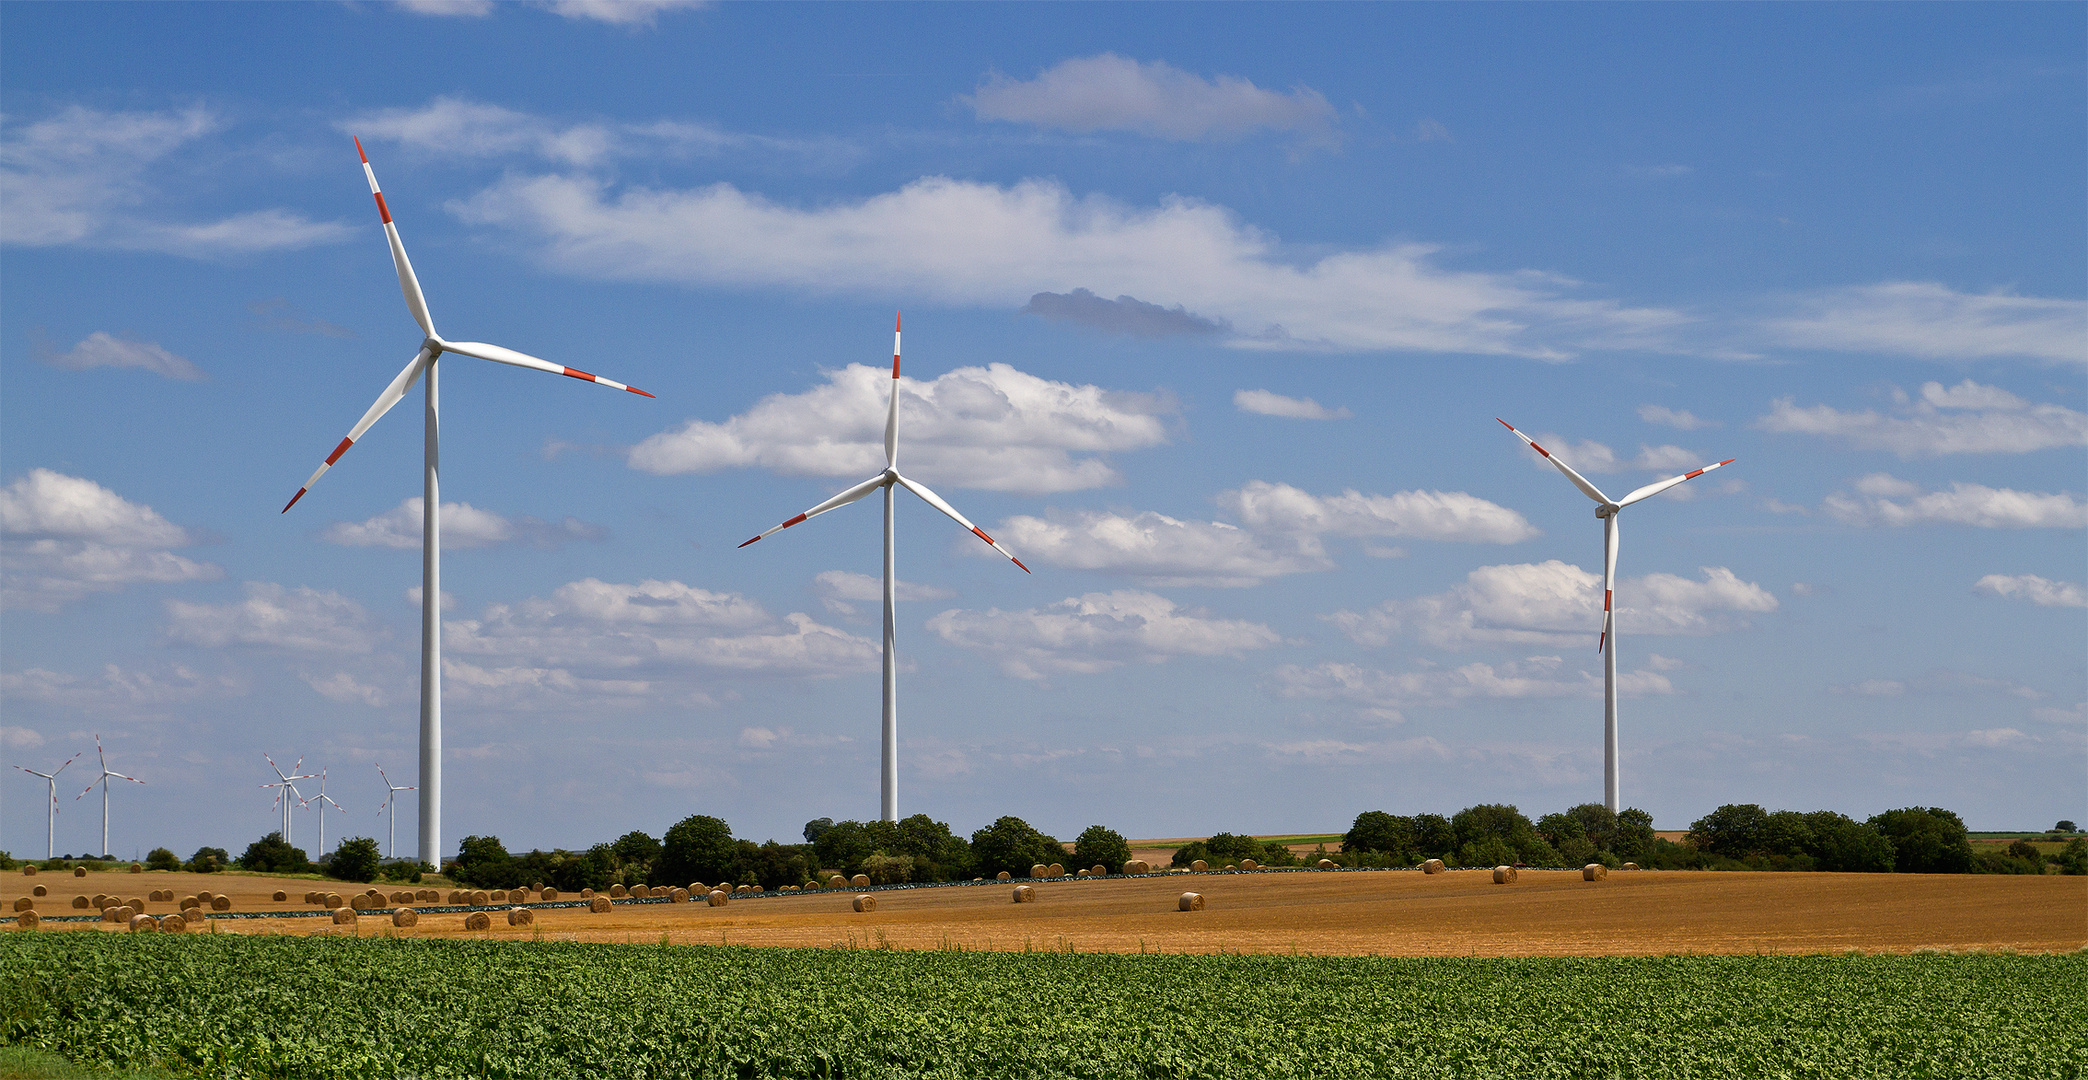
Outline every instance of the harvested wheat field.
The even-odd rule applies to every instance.
[[[490,929],[466,931],[463,912],[423,911],[415,927],[394,928],[389,917],[371,911],[351,926],[310,918],[216,919],[216,932],[635,941],[773,946],[845,946],[1102,952],[1371,954],[1385,956],[1553,956],[1796,953],[1849,950],[1903,952],[1926,948],[2064,952],[2088,947],[2088,877],[1623,871],[1591,883],[1578,871],[1524,871],[1513,884],[1495,885],[1489,870],[1456,870],[1432,876],[1414,872],[1278,872],[1034,881],[1035,902],[1013,903],[1014,881],[939,888],[877,890],[875,911],[854,911],[858,890],[734,899],[727,905],[616,902],[606,914],[579,907],[536,907],[533,926],[492,919]],[[102,875],[116,882],[78,881],[89,894],[123,880],[186,892],[212,885],[233,895],[238,912],[309,910],[298,887],[287,904],[266,901],[278,879],[203,875],[194,889],[174,880],[188,875]],[[1205,896],[1205,911],[1177,910],[1185,888]],[[101,929],[104,924],[44,922],[45,930]],[[71,914],[55,904],[46,914]]]

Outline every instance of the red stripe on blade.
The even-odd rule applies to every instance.
[[[757,541],[763,537],[758,535],[736,547],[743,548]]]
[[[353,439],[345,438],[324,461],[329,466],[335,464],[339,459],[353,444]]]
[[[625,389],[630,392],[651,398],[655,398],[655,395],[632,386],[626,386]]]
[[[802,513],[783,523],[780,527],[786,529],[807,520],[807,515]]]
[[[383,222],[389,224],[393,221],[381,191],[373,193],[377,205]]]
[[[1613,594],[1611,590],[1606,590],[1605,595],[1605,612],[1611,611],[1612,597]]]
[[[1548,458],[1552,456],[1542,446],[1531,441],[1530,445],[1538,452],[1542,455]]]
[[[360,144],[359,137],[352,137],[357,148],[359,157],[364,164],[369,163],[366,154]]]
[[[1717,464],[1721,467],[1724,465],[1731,463],[1738,459],[1728,459]]]
[[[286,513],[306,493],[307,489],[301,488],[286,505],[280,513]]]
[[[1019,560],[1011,556],[1011,560],[1019,567],[1025,570],[1026,573],[1031,573],[1028,567]]]
[[[1702,474],[1706,469],[1699,469],[1688,473],[1682,478],[1685,480],[1694,478]]]
[[[893,367],[893,377],[896,381],[900,376],[900,356],[895,352]]]
[[[994,543],[992,538],[976,527],[971,530],[983,540],[990,544]]]
[[[560,372],[566,376],[591,382],[596,381],[596,376],[590,373],[575,368],[567,367],[563,367]]]

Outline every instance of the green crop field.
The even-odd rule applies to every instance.
[[[155,937],[92,933],[0,934],[0,1029],[9,1045],[51,1051],[88,1067],[216,1077],[1091,1077],[1448,1076],[1517,1077],[2080,1077],[2088,1067],[2088,956],[1946,955],[1887,956],[1449,959],[1031,954],[213,936]]]

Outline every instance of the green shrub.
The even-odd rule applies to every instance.
[[[1111,873],[1121,873],[1124,863],[1131,859],[1131,849],[1126,839],[1115,831],[1100,825],[1091,825],[1080,834],[1076,840],[1073,858],[1079,867],[1090,867],[1101,864]]]
[[[379,846],[372,837],[344,838],[326,862],[326,873],[331,877],[344,881],[368,883],[377,880],[381,856]]]

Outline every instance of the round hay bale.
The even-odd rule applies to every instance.
[[[78,895],[71,902],[71,907],[75,909],[88,909],[90,906],[89,898],[83,895]]]
[[[1109,872],[1107,866],[1102,864],[1097,864],[1090,869],[1090,876],[1108,876]]]
[[[180,913],[163,915],[159,919],[159,930],[164,933],[181,933],[187,930],[189,923]]]
[[[1247,871],[1251,872],[1260,869],[1259,865],[1254,859],[1242,859],[1238,867],[1243,871]]]
[[[853,910],[860,913],[874,911],[876,907],[876,897],[869,894],[859,894],[853,899]]]
[[[30,897],[25,896],[17,899],[13,905],[13,911],[18,912],[32,909],[34,905],[34,900]]]
[[[1606,879],[1609,872],[1607,867],[1600,863],[1590,863],[1583,867],[1583,875],[1584,881],[1600,881]]]
[[[491,899],[490,894],[483,890],[476,890],[471,893],[469,903],[473,906],[486,906],[491,903]]]
[[[827,885],[828,888],[844,888],[848,883],[846,878],[839,874],[830,875]]]
[[[1063,865],[1059,863],[1054,863],[1049,866],[1048,871],[1049,876],[1056,878],[1065,876],[1066,871]]]
[[[707,894],[706,900],[710,907],[722,907],[728,905],[730,898],[729,894],[721,890],[713,890]]]
[[[1425,861],[1421,866],[1424,873],[1430,875],[1442,873],[1446,868],[1442,859],[1433,858]]]
[[[134,897],[125,901],[126,905],[131,907],[134,911],[143,912],[145,907],[145,901],[141,898]]]
[[[129,866],[128,872],[134,874],[139,874],[143,873],[143,865],[136,863],[134,863]]]
[[[272,900],[276,902],[285,902],[288,898],[287,892],[282,890],[273,891]]]
[[[322,905],[328,909],[338,909],[343,907],[345,902],[343,898],[337,893],[330,892],[323,895],[321,899]]]
[[[1199,859],[1192,861],[1190,868],[1193,872],[1205,872],[1209,870],[1208,863],[1204,860]]]
[[[1517,871],[1515,867],[1508,865],[1500,865],[1493,868],[1493,883],[1498,884],[1507,884],[1514,883],[1517,877]]]
[[[1085,868],[1077,869],[1076,876],[1079,878],[1086,878],[1091,876],[1091,871]]]
[[[128,930],[132,933],[146,933],[157,932],[159,928],[157,920],[152,916],[145,914],[137,914],[130,917],[127,921]]]
[[[526,926],[533,925],[534,919],[534,913],[530,909],[519,907],[513,907],[506,914],[508,923],[512,926]]]
[[[1030,870],[1029,877],[1035,879],[1040,879],[1046,877],[1049,871],[1049,867],[1044,864],[1033,864]]]
[[[636,898],[650,898],[651,894],[650,888],[645,885],[641,884],[631,888],[630,895]]]
[[[203,906],[201,902],[192,897],[185,897],[178,903],[179,910],[184,912],[194,910]]]
[[[1322,870],[1329,870],[1336,869],[1338,864],[1330,859],[1322,858],[1317,861],[1316,868]]]
[[[488,893],[488,903],[496,904],[505,902],[507,898],[507,894],[505,890],[494,890]]]
[[[410,906],[402,906],[393,910],[391,917],[393,927],[408,928],[417,926],[418,912]]]
[[[670,903],[684,903],[688,901],[690,897],[689,891],[682,888],[676,887],[669,893]]]
[[[530,884],[529,891],[535,892],[542,892],[546,885],[541,881],[537,881]]]
[[[405,891],[390,893],[387,901],[396,905],[403,904],[411,904],[417,901],[418,897],[414,893]]]
[[[997,881],[1007,881],[1011,880],[1011,874],[1007,871],[1004,870],[997,873],[996,878]]]
[[[548,903],[557,901],[559,897],[558,891],[553,888],[546,888],[540,891],[540,898],[542,902]]]
[[[32,895],[38,897],[43,897],[47,895],[47,888],[40,884],[32,887]]]
[[[349,907],[357,911],[367,910],[378,906],[377,902],[366,894],[357,894],[349,898]]]
[[[1205,900],[1202,894],[1194,892],[1185,892],[1178,898],[1178,911],[1203,911],[1205,907]]]
[[[316,891],[307,890],[303,895],[303,903],[310,905],[316,905],[321,904],[322,894]]]
[[[22,870],[23,876],[35,876],[38,872],[38,868],[32,864],[25,864]]]
[[[1142,875],[1151,873],[1153,869],[1151,863],[1146,860],[1132,860],[1125,865],[1124,873],[1128,875],[1133,874]]]
[[[73,868],[73,873],[76,878],[81,877],[85,877],[87,874],[87,869],[83,866],[77,866]]]
[[[1222,869],[1226,872],[1237,872],[1239,868],[1236,864],[1228,863]]]
[[[127,923],[130,918],[137,913],[132,910],[119,905],[103,909],[101,913],[101,921],[120,925]]]
[[[589,901],[588,909],[594,914],[608,913],[612,911],[613,906],[610,898],[598,895]]]
[[[92,907],[97,910],[105,909],[113,904],[113,899],[104,893],[98,893],[93,896],[92,903]]]
[[[1634,862],[1627,862],[1623,864],[1623,870],[1633,871],[1638,870],[1641,868]]]
[[[1035,892],[1033,887],[1029,885],[1020,885],[1013,888],[1012,902],[1018,904],[1035,902]]]
[[[596,896],[595,891],[591,888],[583,888],[580,894],[580,898],[586,900],[591,900]]]
[[[871,882],[867,875],[863,874],[856,874],[850,881],[851,886],[858,888],[864,888],[870,886]]]
[[[609,896],[616,898],[622,898],[628,895],[626,888],[620,883],[616,883],[611,886],[609,892]]]
[[[459,890],[451,890],[446,894],[445,901],[447,905],[457,905],[463,902],[462,898],[464,894]]]
[[[16,917],[16,924],[19,929],[32,930],[39,928],[40,924],[40,915],[32,909],[21,912]]]
[[[490,929],[491,923],[490,917],[487,913],[480,911],[467,913],[464,920],[464,930],[469,931],[481,931]]]
[[[359,916],[356,910],[350,907],[343,906],[334,908],[331,917],[333,924],[351,926],[356,925]]]

